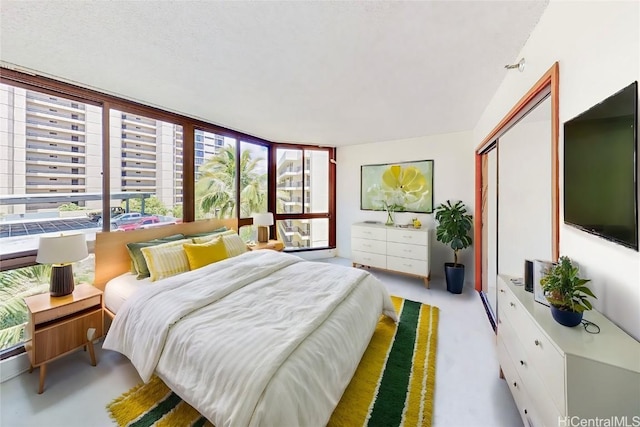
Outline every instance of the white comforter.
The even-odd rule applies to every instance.
[[[381,283],[364,271],[323,263],[307,262],[298,257],[272,251],[255,251],[164,280],[134,294],[119,310],[102,347],[120,352],[128,356],[145,382],[155,371],[169,387],[218,427],[233,426],[303,426],[325,425],[355,370],[382,313],[397,319],[387,291]]]

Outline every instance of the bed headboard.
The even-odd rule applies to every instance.
[[[237,219],[210,219],[178,224],[174,224],[138,230],[122,232],[100,232],[96,234],[95,253],[95,271],[94,286],[103,290],[107,282],[111,279],[130,270],[130,258],[126,247],[126,243],[145,241],[181,233],[185,235],[210,231],[225,226],[230,229],[238,230]]]

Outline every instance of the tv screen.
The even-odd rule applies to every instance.
[[[635,82],[564,124],[564,219],[565,223],[625,246],[638,250],[637,192],[637,108],[638,101],[637,82]]]

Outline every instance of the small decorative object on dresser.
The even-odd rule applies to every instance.
[[[570,327],[576,326],[581,323],[584,310],[592,310],[592,306],[587,297],[597,298],[586,285],[589,279],[583,279],[578,277],[578,267],[573,265],[571,260],[567,256],[562,256],[557,263],[550,268],[540,282],[547,300],[551,305],[551,312],[554,319],[561,324]]]
[[[431,239],[430,230],[424,229],[390,227],[380,224],[357,223],[352,225],[351,231],[352,261],[354,266],[366,266],[398,272],[416,276],[423,278],[425,286],[429,288],[430,272],[430,245]]]
[[[438,223],[436,230],[436,236],[437,240],[450,246],[454,252],[454,263],[445,263],[445,274],[448,292],[458,294],[462,293],[464,284],[464,265],[458,262],[458,252],[466,248],[471,245],[472,240],[469,234],[472,226],[472,216],[468,214],[465,206],[463,202],[459,201],[452,205],[449,199],[445,203],[441,203],[435,210],[435,218]]]
[[[43,392],[47,364],[51,361],[84,346],[88,347],[92,366],[97,364],[92,342],[103,335],[103,306],[102,291],[88,284],[82,284],[77,286],[71,294],[63,297],[52,297],[47,293],[30,296],[24,299],[27,307],[27,324],[25,328],[25,348],[30,361],[30,373],[35,366],[40,368],[39,394]]]

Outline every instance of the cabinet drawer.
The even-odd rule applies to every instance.
[[[382,254],[377,254],[352,250],[352,262],[358,264],[374,267],[381,268],[387,268],[386,256]]]
[[[508,288],[500,284],[498,293],[499,303],[499,312],[503,313],[502,323],[508,322],[520,341],[524,352],[530,361],[529,365],[543,381],[546,389],[553,399],[555,406],[561,413],[565,413],[565,365],[563,356],[529,316],[526,310]]]
[[[428,238],[428,231],[424,231],[396,229],[388,229],[387,232],[387,239],[389,242],[408,243],[412,244],[419,245],[427,246]]]
[[[36,325],[56,319],[61,318],[73,313],[79,312],[91,307],[101,305],[101,295],[95,295],[95,296],[78,301],[71,304],[67,304],[34,314],[34,321]]]
[[[351,233],[351,238],[361,238],[368,239],[379,240],[386,241],[387,231],[385,228],[372,227],[360,226],[352,226]]]
[[[499,333],[497,341],[497,348],[498,358],[503,375],[516,404],[519,413],[523,421],[524,426],[531,427],[545,426],[539,420],[534,408],[534,402],[532,401],[524,383],[517,372],[515,364],[506,348],[503,338]]]
[[[392,256],[387,256],[387,268],[391,270],[412,274],[425,277],[429,275],[429,273],[427,270],[427,265],[426,261],[422,261],[413,259],[396,257]]]
[[[506,349],[512,361],[518,375],[528,396],[535,396],[536,400],[536,412],[539,418],[546,425],[555,425],[560,416],[565,414],[564,408],[557,408],[545,385],[535,369],[531,354],[527,353],[524,349],[516,333],[508,322],[501,318],[498,325],[498,335]]]
[[[426,246],[399,243],[391,242],[387,242],[387,255],[403,258],[407,258],[419,260],[427,260],[427,250]]]
[[[74,349],[87,343],[87,333],[88,329],[92,328],[96,330],[94,337],[97,338],[103,335],[103,317],[101,308],[91,311],[50,326],[35,331],[33,338],[33,344],[32,349],[35,353],[32,359],[32,363],[35,367],[40,364]]]
[[[352,250],[380,254],[386,254],[386,242],[379,240],[365,239],[359,238],[352,238]]]

